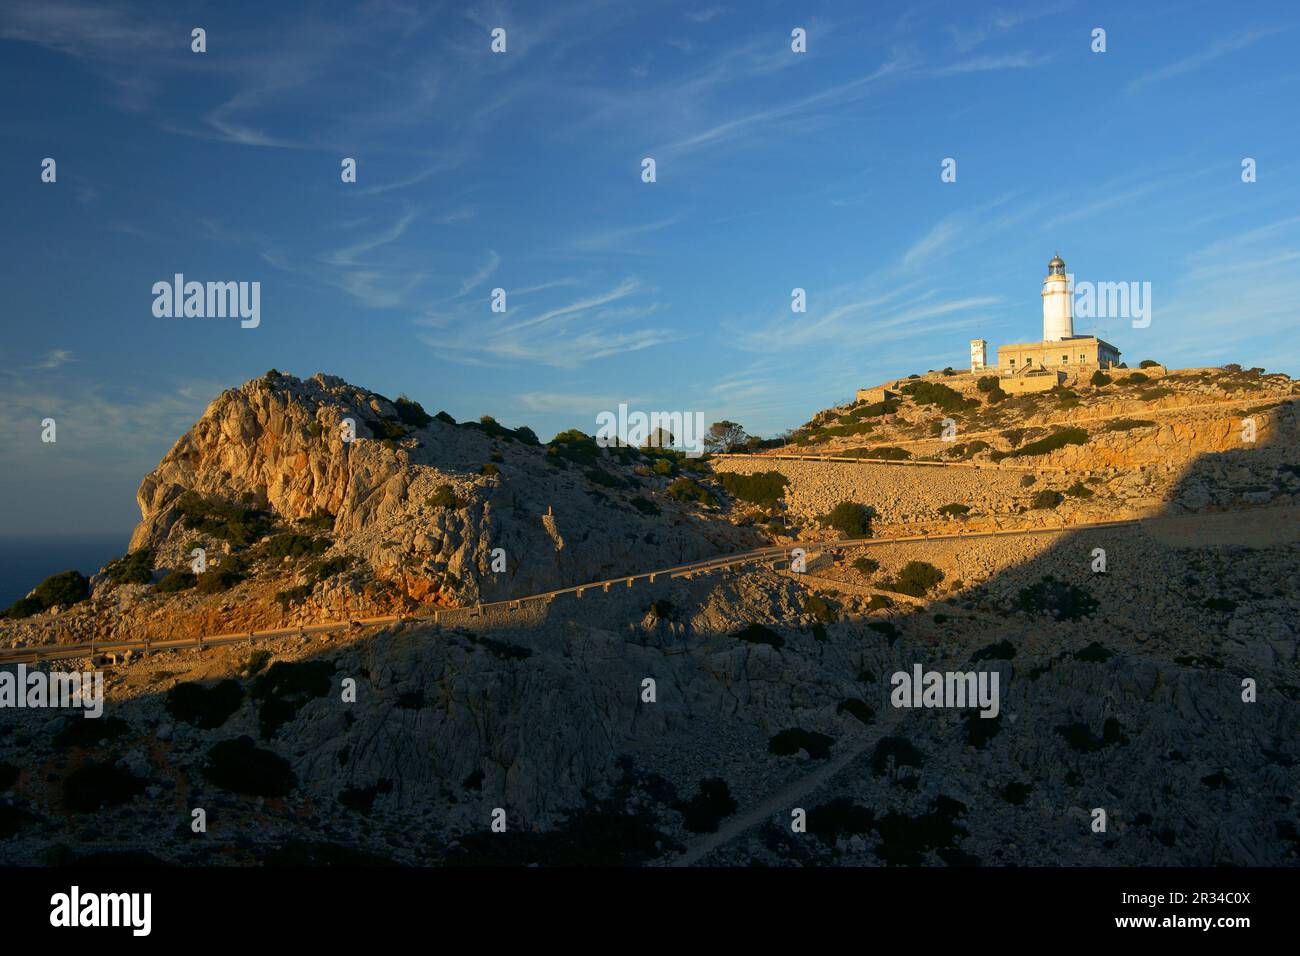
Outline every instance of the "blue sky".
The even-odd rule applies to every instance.
[[[304,377],[324,370],[393,397],[402,392],[462,419],[488,414],[547,436],[570,426],[594,432],[597,412],[618,407],[699,411],[771,435],[866,386],[900,374],[966,363],[971,337],[997,344],[1038,338],[1045,262],[1059,249],[1078,280],[1151,282],[1153,322],[1143,330],[1119,320],[1077,324],[1116,343],[1129,361],[1152,357],[1180,367],[1238,362],[1299,373],[1300,244],[1298,10],[1292,3],[882,3],[647,2],[271,4],[44,0],[0,8],[3,338],[0,349],[0,530],[11,532],[130,530],[137,483],[220,391],[276,367]],[[197,280],[261,282],[261,326],[244,330],[233,320],[154,318],[151,286],[179,272]],[[58,444],[40,443],[41,418],[57,419]],[[341,158],[357,158],[358,183],[340,182]],[[42,158],[58,160],[58,183],[40,182]],[[208,52],[190,52],[192,27],[207,29]],[[790,312],[792,288],[807,289],[808,313]],[[507,290],[507,314],[489,311],[492,288]],[[806,28],[808,53],[790,51],[792,28]],[[491,53],[489,32],[506,28],[507,53]],[[957,182],[939,181],[943,158],[957,159]],[[640,181],[644,156],[656,158],[658,182]],[[1241,182],[1242,158],[1257,160],[1258,182]],[[1090,51],[1092,28],[1107,30],[1105,54]]]

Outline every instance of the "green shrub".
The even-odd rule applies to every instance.
[[[490,463],[485,463],[480,468],[479,473],[484,476],[489,477],[497,477],[500,473],[500,469],[496,464]]]
[[[464,499],[458,496],[451,484],[440,484],[426,501],[430,507],[460,509],[465,508],[469,503],[468,499]]]
[[[276,592],[275,599],[280,605],[283,611],[287,613],[290,607],[303,601],[310,596],[314,588],[313,584],[304,584]]]
[[[693,502],[702,506],[707,506],[713,503],[713,497],[707,489],[692,478],[683,476],[676,479],[668,486],[665,492],[668,496],[680,502],[687,503]]]
[[[273,560],[282,561],[285,557],[296,558],[311,556],[319,556],[329,549],[332,543],[328,538],[316,537],[289,532],[285,532],[275,536],[257,548],[259,556]]]
[[[987,375],[979,378],[977,382],[977,387],[980,392],[988,393],[996,389],[1000,390],[1000,376],[996,375]]]
[[[842,454],[846,457],[856,457],[872,459],[895,460],[908,460],[912,457],[911,453],[904,449],[891,446],[880,446],[868,449],[864,448],[847,450]]]
[[[239,681],[227,678],[209,689],[195,682],[180,683],[173,687],[166,695],[166,707],[169,714],[174,718],[201,729],[209,730],[221,727],[238,709],[243,699],[243,688]]]
[[[834,623],[838,618],[838,612],[826,601],[817,595],[806,595],[803,602],[803,609],[804,613],[811,615],[814,619],[823,624]]]
[[[639,513],[646,515],[652,516],[661,514],[661,508],[656,503],[641,496],[636,496],[630,499],[630,503]]]
[[[871,558],[863,556],[856,559],[852,565],[857,571],[865,576],[872,576],[879,568],[879,562]]]
[[[789,484],[789,478],[775,470],[747,475],[732,473],[724,473],[719,477],[723,487],[736,498],[762,506],[769,507],[776,505],[783,495],[785,489]]]
[[[227,555],[222,560],[220,565],[216,567],[211,567],[203,573],[197,576],[196,587],[200,593],[211,594],[223,592],[236,585],[245,579],[245,568],[242,562],[232,555]]]
[[[1089,488],[1081,481],[1076,481],[1072,486],[1065,490],[1065,494],[1071,497],[1080,498],[1089,498],[1094,496],[1093,490]]]
[[[352,555],[342,554],[328,559],[318,560],[307,566],[305,574],[311,582],[318,583],[328,578],[349,570],[357,561]]]
[[[1141,391],[1138,396],[1139,400],[1150,402],[1174,394],[1174,389],[1167,387],[1161,386]]]
[[[456,425],[456,419],[445,411],[440,411],[435,414],[434,418],[439,421],[449,425]]]
[[[872,537],[870,525],[872,511],[867,506],[853,502],[846,501],[838,503],[829,513],[818,518],[819,524],[823,527],[829,527],[840,532],[841,536],[847,539]]]
[[[1049,615],[1058,621],[1074,621],[1093,613],[1099,604],[1087,591],[1072,584],[1061,582],[1050,576],[1045,576],[1037,583],[1020,591],[1017,600],[1017,607],[1026,612]]]
[[[1045,437],[1021,446],[1014,451],[1010,453],[1009,457],[1027,457],[1047,454],[1070,445],[1079,445],[1086,444],[1088,440],[1088,434],[1085,429],[1077,427],[1068,427],[1059,430]]]
[[[1099,369],[1092,374],[1090,380],[1090,384],[1095,387],[1102,387],[1112,384],[1112,378]]]
[[[1139,372],[1136,372],[1124,378],[1124,384],[1142,384],[1151,381],[1150,377],[1143,373]]]
[[[584,466],[593,466],[600,456],[600,449],[594,438],[576,429],[559,433],[548,443],[547,455],[571,461]]]
[[[833,738],[826,735],[797,728],[790,728],[781,731],[769,739],[769,752],[779,756],[793,756],[801,750],[805,751],[814,759],[826,759],[829,755],[831,746],[834,742]]]
[[[999,387],[989,391],[986,395],[986,402],[989,404],[996,404],[1005,400],[1009,397],[1007,393]]]
[[[938,509],[940,514],[953,517],[962,517],[968,514],[970,510],[969,506],[957,503],[951,503]]]
[[[203,774],[213,784],[223,789],[251,796],[274,798],[285,796],[296,787],[297,781],[288,762],[273,752],[256,747],[252,739],[245,735],[233,740],[219,742],[209,750]]]
[[[884,585],[886,589],[916,597],[922,597],[943,580],[944,574],[930,563],[918,561],[909,561],[891,583]]]
[[[109,579],[117,584],[146,584],[151,581],[155,553],[153,549],[145,548],[137,550],[110,562],[104,570]]]
[[[1159,367],[1161,363],[1152,359],[1144,359],[1139,364],[1139,368],[1146,368]]]
[[[1131,419],[1116,419],[1109,422],[1104,426],[1104,430],[1110,432],[1118,432],[1132,430],[1138,428],[1155,426],[1155,422],[1151,420]]]
[[[400,395],[393,404],[401,421],[407,425],[419,428],[424,427],[434,419],[426,413],[419,402],[413,401],[404,395]]]
[[[67,809],[77,813],[93,813],[106,806],[116,806],[127,802],[145,791],[146,781],[135,776],[130,770],[110,762],[100,763],[89,760],[63,780],[64,804]]]
[[[591,468],[584,472],[585,477],[592,483],[606,487],[618,489],[626,486],[626,482],[601,468]]]
[[[676,808],[683,814],[683,826],[689,833],[712,833],[716,831],[722,819],[735,812],[739,805],[731,795],[727,783],[720,778],[701,780],[698,794],[689,801],[677,804]]]
[[[975,401],[964,398],[961,393],[943,384],[917,380],[902,387],[901,392],[910,396],[917,405],[934,405],[947,412],[954,412],[977,405]]]
[[[1055,508],[1060,505],[1064,498],[1062,494],[1056,491],[1049,489],[1042,489],[1033,496],[1030,507],[1033,509],[1050,509]]]
[[[735,639],[748,643],[764,644],[779,650],[784,644],[784,638],[778,633],[760,624],[752,623],[732,634]]]
[[[162,577],[153,587],[154,593],[171,593],[195,587],[197,583],[197,576],[189,571],[177,569],[171,571]]]
[[[57,606],[70,606],[88,598],[90,593],[89,582],[85,576],[74,570],[70,570],[50,576],[37,586],[30,597],[20,598],[5,612],[5,616],[11,618],[24,618]]]
[[[400,422],[385,418],[376,420],[364,419],[364,422],[374,438],[384,441],[396,442],[404,439],[409,432]]]
[[[667,477],[673,475],[676,470],[675,462],[669,458],[657,458],[651,467],[653,474]]]
[[[886,609],[893,607],[894,603],[890,598],[882,595],[872,595],[866,603],[866,611],[872,611]]]
[[[183,493],[179,499],[176,506],[181,516],[183,526],[228,542],[237,548],[247,546],[267,534],[273,528],[273,519],[269,512],[260,509],[204,497],[191,490]]]

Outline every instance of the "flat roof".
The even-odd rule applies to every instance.
[[[1117,347],[1095,336],[1072,336],[1061,340],[1020,343],[1012,343],[998,346],[999,350],[1013,348],[1029,348],[1050,347],[1065,342],[1089,343],[1094,342],[1118,352],[1120,351]]]

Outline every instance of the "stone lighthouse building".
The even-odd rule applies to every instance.
[[[1035,379],[1051,379],[1050,384],[1038,381],[1033,384],[1049,388],[1063,377],[1055,373],[1106,368],[1118,364],[1120,353],[1116,347],[1094,336],[1076,336],[1073,331],[1072,292],[1064,261],[1057,254],[1049,263],[1041,294],[1043,314],[1043,332],[1042,341],[1004,345],[998,348],[998,371],[1004,379],[1015,379],[1029,376]],[[1036,390],[1028,381],[1023,389],[1012,387],[1011,391]]]

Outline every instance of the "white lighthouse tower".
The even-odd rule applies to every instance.
[[[1064,262],[1057,254],[1049,263],[1049,272],[1044,281],[1042,290],[1043,312],[1043,342],[1055,342],[1073,337],[1071,297]]]

